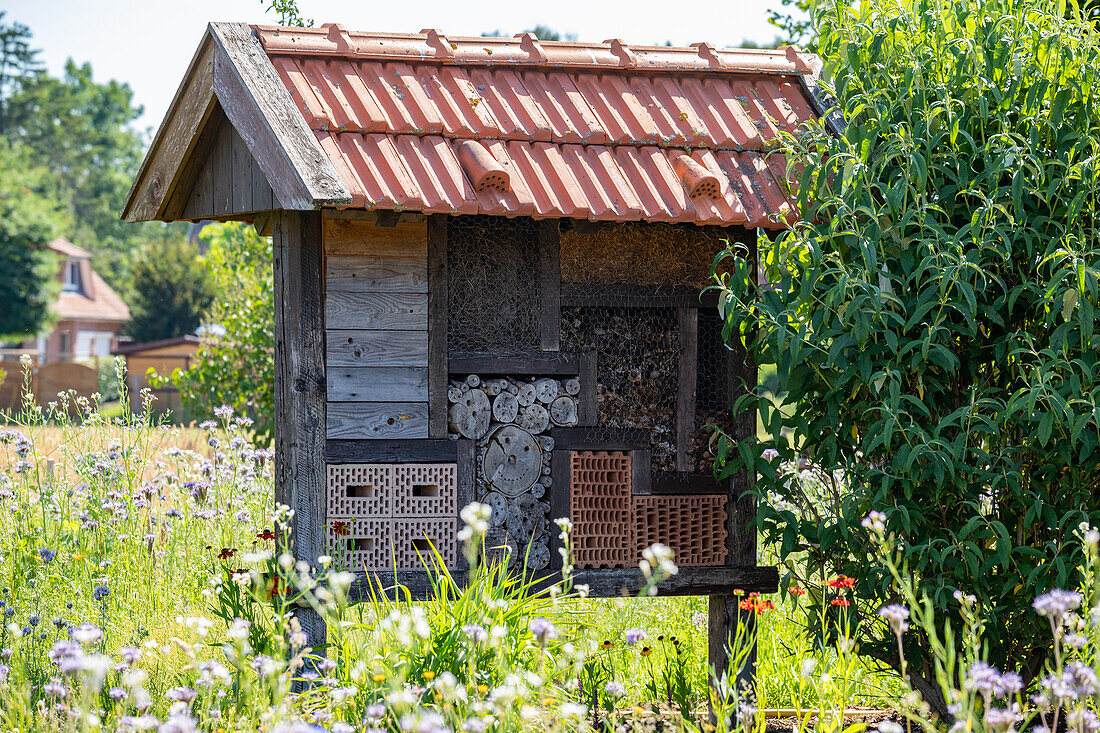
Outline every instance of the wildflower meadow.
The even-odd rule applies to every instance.
[[[272,504],[271,451],[251,444],[249,419],[225,408],[196,428],[168,427],[144,412],[109,416],[97,401],[65,396],[40,409],[29,398],[0,434],[0,556],[4,570],[0,640],[0,722],[9,731],[406,731],[615,730],[764,731],[777,713],[797,730],[942,730],[1015,730],[1027,725],[1095,732],[1100,614],[1096,587],[1098,530],[1085,526],[1076,531],[1090,561],[1083,587],[1046,592],[1035,600],[1034,612],[1049,624],[1055,658],[1031,691],[1015,673],[1002,674],[983,660],[984,629],[972,597],[957,593],[961,657],[953,639],[936,639],[932,606],[916,592],[877,511],[863,525],[891,572],[898,602],[883,606],[872,621],[892,630],[903,660],[914,652],[903,647],[911,625],[922,627],[934,643],[918,655],[931,660],[953,721],[935,717],[919,691],[866,665],[856,654],[853,578],[842,576],[790,587],[776,597],[744,595],[740,607],[759,619],[752,632],[740,627],[729,643],[735,670],[755,642],[757,681],[751,688],[712,675],[706,664],[705,610],[700,599],[652,597],[658,581],[678,571],[671,551],[658,545],[647,550],[642,565],[650,581],[637,598],[593,600],[565,573],[545,591],[483,554],[490,508],[476,503],[463,509],[460,538],[472,570],[465,580],[452,577],[436,555],[423,557],[434,583],[433,599],[408,603],[380,573],[369,596],[353,603],[347,594],[354,574],[321,556],[314,574],[279,550],[278,538],[289,531],[287,508]],[[294,611],[307,604],[323,616],[330,630],[326,649],[307,648]],[[878,715],[854,715],[875,707]]]

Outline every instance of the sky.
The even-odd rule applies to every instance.
[[[690,2],[685,7],[672,0],[557,0],[551,4],[529,0],[481,0],[469,4],[455,0],[423,0],[396,2],[298,0],[302,15],[319,23],[336,22],[350,29],[390,32],[415,32],[431,27],[453,36],[476,35],[496,29],[509,36],[542,24],[564,33],[576,33],[580,41],[602,41],[613,37],[642,45],[669,41],[678,46],[706,40],[716,46],[737,45],[745,39],[767,44],[776,36],[767,22],[767,8],[778,6],[778,0],[728,0],[724,2]],[[275,22],[274,16],[265,14],[260,0],[0,0],[0,11],[7,11],[5,23],[17,21],[29,26],[34,35],[32,42],[52,75],[60,75],[68,58],[91,63],[96,81],[115,79],[129,83],[136,103],[146,110],[137,123],[139,128],[158,127],[209,21]]]

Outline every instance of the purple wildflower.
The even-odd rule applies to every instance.
[[[633,628],[625,631],[624,635],[627,646],[633,646],[642,641],[648,638],[648,636],[645,630],[640,628]]]
[[[1061,620],[1065,614],[1080,607],[1082,596],[1076,592],[1059,589],[1055,589],[1037,597],[1033,603],[1033,607],[1039,615],[1055,620]]]

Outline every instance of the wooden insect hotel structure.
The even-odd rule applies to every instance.
[[[777,569],[758,567],[748,475],[718,484],[712,474],[713,425],[738,438],[753,434],[755,419],[731,414],[731,402],[756,383],[755,367],[724,344],[713,293],[704,293],[713,259],[727,240],[754,245],[757,228],[780,229],[792,219],[783,159],[765,155],[780,134],[824,113],[811,58],[794,50],[720,50],[705,43],[686,48],[544,42],[527,33],[513,38],[450,38],[434,30],[405,35],[350,32],[338,25],[291,28],[212,23],[138,174],[122,217],[128,220],[244,220],[274,238],[277,500],[295,509],[294,553],[311,563],[324,554],[363,574],[423,595],[428,587],[419,556],[431,543],[460,574],[459,510],[474,499],[493,507],[488,543],[508,561],[550,576],[562,563],[554,518],[572,519],[576,579],[596,595],[621,595],[641,587],[640,550],[658,541],[675,549],[679,573],[660,586],[663,593],[711,595],[712,652],[721,650],[738,606],[734,591],[775,591]]]

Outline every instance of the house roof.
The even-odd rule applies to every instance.
[[[790,47],[778,50],[717,49],[706,42],[688,47],[632,46],[617,40],[594,44],[540,41],[528,33],[512,38],[457,38],[430,29],[416,34],[351,33],[338,25],[302,28],[213,23],[135,182],[123,216],[129,219],[180,217],[169,201],[215,99],[250,149],[283,209],[353,208],[620,221],[638,220],[783,228],[795,215],[785,191],[785,160],[769,153],[780,136],[821,115],[834,130],[838,122],[826,113],[830,103],[817,87],[818,59]]]
[[[55,302],[51,305],[51,309],[61,320],[81,320],[115,322],[123,323],[130,320],[130,313],[127,305],[91,266],[89,261],[82,265],[82,277],[87,278],[81,291],[62,291]],[[51,250],[66,258],[80,260],[90,260],[92,253],[74,245],[66,239],[60,238],[53,241],[48,245]]]
[[[89,251],[75,245],[65,238],[57,238],[48,244],[49,249],[66,257],[80,259],[90,259],[92,255]]]
[[[185,346],[189,347],[188,351],[190,352],[192,347],[196,347],[200,344],[200,340],[197,336],[191,335],[184,335],[182,336],[146,342],[134,343],[129,343],[118,346],[112,353],[114,355],[131,355],[176,346]]]

